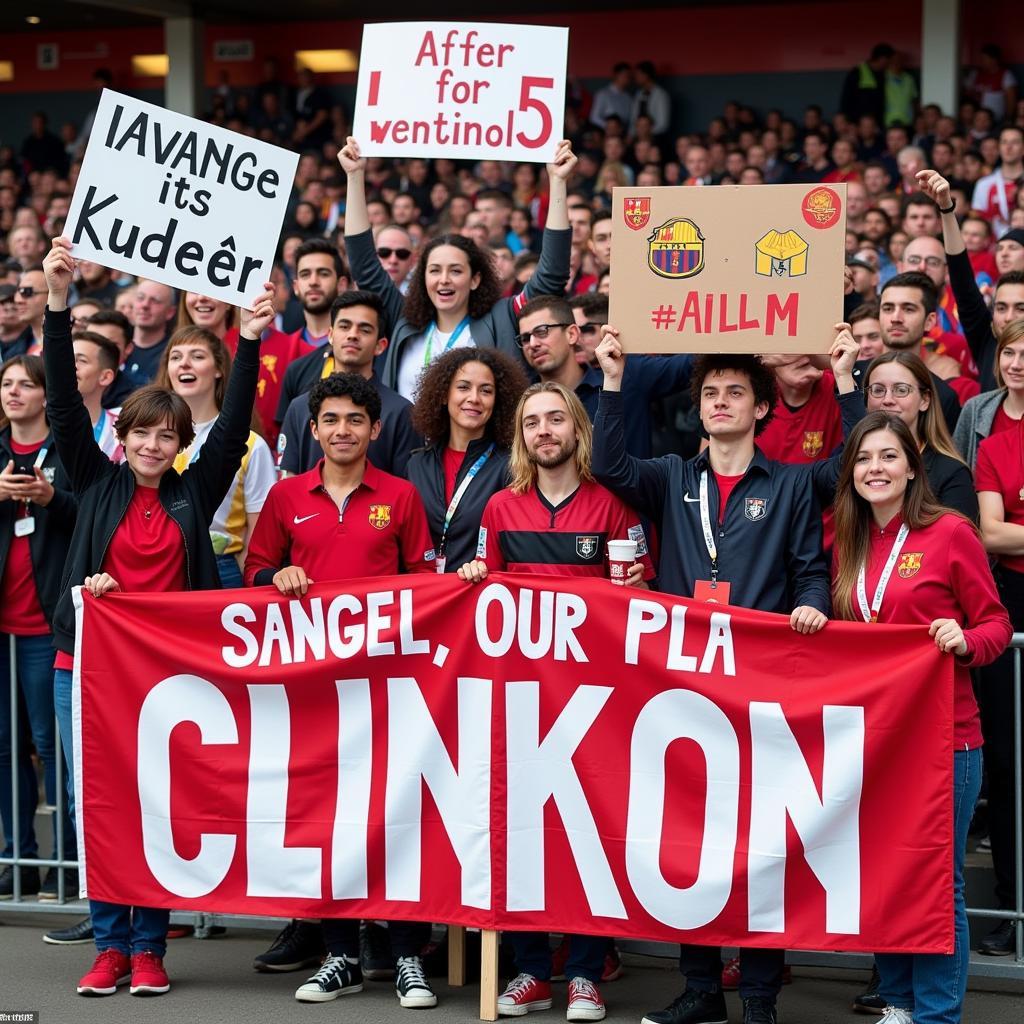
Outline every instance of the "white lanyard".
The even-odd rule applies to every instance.
[[[447,536],[454,515],[463,497],[474,478],[495,450],[496,444],[492,442],[488,448],[479,456],[464,477],[458,488],[454,493],[447,509],[443,525],[443,530],[438,552],[439,556],[443,557],[445,551]]]
[[[870,609],[867,602],[866,585],[866,566],[862,565],[858,574],[857,591],[858,601],[862,617],[866,623],[877,622],[883,598],[892,573],[910,531],[909,527],[904,523],[900,528],[876,588]]]
[[[706,547],[711,560],[711,582],[716,582],[718,573],[717,566],[717,547],[710,517],[708,490],[708,474],[706,470],[701,473],[699,488],[699,500],[701,520]]]

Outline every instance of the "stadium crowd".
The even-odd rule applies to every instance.
[[[271,60],[257,90],[216,89],[209,120],[301,152],[274,271],[251,312],[72,257],[62,232],[88,136],[88,122],[53,133],[40,112],[21,148],[0,147],[0,634],[14,639],[20,700],[16,718],[0,699],[0,810],[8,859],[14,854],[13,787],[19,788],[19,856],[36,858],[37,754],[47,803],[57,805],[55,715],[65,757],[72,756],[71,686],[76,630],[70,593],[275,585],[282,594],[303,595],[311,582],[418,571],[456,573],[470,585],[499,570],[607,577],[606,552],[573,544],[579,531],[636,543],[626,584],[786,614],[796,632],[815,633],[831,618],[922,624],[956,661],[954,783],[956,952],[949,956],[878,955],[875,977],[854,1006],[894,1024],[960,1021],[968,952],[962,869],[974,812],[984,791],[988,835],[1000,908],[1015,905],[1011,631],[1024,627],[1024,105],[996,47],[987,47],[956,112],[919,104],[913,78],[883,43],[848,75],[834,116],[811,104],[799,119],[733,102],[701,132],[672,135],[671,98],[650,63],[622,64],[593,96],[570,80],[564,141],[549,165],[363,158],[343,111],[306,71],[290,89]],[[846,291],[828,356],[625,356],[608,318],[614,187],[696,186],[846,183]],[[317,968],[295,998],[315,1003],[360,990],[364,978],[392,974],[402,1006],[436,1005],[423,959],[429,925],[292,921],[254,965],[261,972]],[[168,911],[92,901],[88,920],[45,936],[53,944],[95,941],[98,954],[78,993],[165,993]],[[622,973],[617,951],[607,940],[573,936],[552,954],[546,934],[512,935],[515,968],[498,1010],[512,1016],[552,1007],[551,978],[569,978],[568,1020],[603,1019],[602,986]],[[773,1022],[786,971],[782,952],[747,949],[723,966],[719,949],[681,947],[684,993],[645,1024],[714,1024],[727,1020],[723,989],[739,987],[749,1024]],[[77,892],[77,872],[6,866],[0,874],[0,899]],[[76,860],[72,798],[53,859]],[[981,941],[982,954],[1014,952],[1008,920]],[[386,531],[371,521],[379,501],[393,509]],[[925,559],[903,572],[906,544]],[[744,514],[767,496],[770,516]]]

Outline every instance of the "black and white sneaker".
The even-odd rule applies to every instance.
[[[396,991],[401,1006],[405,1008],[428,1008],[437,1006],[437,999],[424,972],[421,960],[418,956],[398,957],[396,964]]]
[[[339,956],[328,955],[320,969],[295,991],[295,1000],[303,1002],[324,1002],[334,1000],[340,996],[363,991],[363,979],[358,961]]]

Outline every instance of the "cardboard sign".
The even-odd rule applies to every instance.
[[[417,22],[392,24],[369,24],[364,27],[352,132],[367,156],[438,157],[540,162],[551,160],[562,137],[568,38],[567,28],[479,23]]]
[[[75,257],[247,308],[269,277],[298,159],[297,154],[109,90],[103,91],[65,228]]]
[[[842,320],[845,254],[846,184],[690,187],[616,188],[613,193],[613,261],[609,318],[620,331],[623,347],[632,352],[729,352],[752,353],[827,352],[834,337],[833,325]]]

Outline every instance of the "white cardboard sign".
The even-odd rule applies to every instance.
[[[445,157],[459,159],[491,159],[526,162],[548,162],[553,158],[563,130],[568,30],[560,27],[455,22],[414,22],[364,25],[353,132],[366,156]]]
[[[298,159],[295,153],[110,90],[103,91],[65,227],[75,257],[248,308],[269,277]]]

